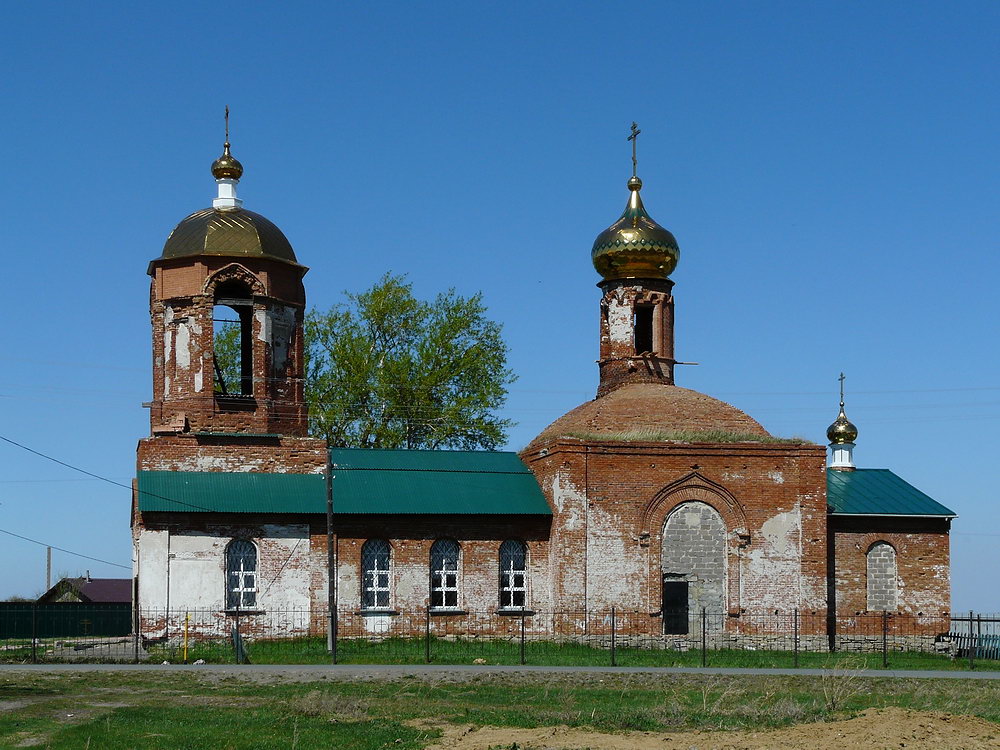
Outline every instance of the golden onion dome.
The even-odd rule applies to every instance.
[[[211,168],[213,176],[217,179],[232,179],[239,180],[243,173],[243,165],[230,153],[230,144],[227,140],[224,144],[224,151],[222,155],[214,161]]]
[[[827,437],[831,444],[839,444],[854,443],[858,436],[858,430],[856,426],[848,420],[845,413],[843,400],[841,401],[839,414],[835,421],[827,430]]]
[[[630,193],[629,201],[621,217],[613,224],[597,236],[592,249],[592,261],[596,269],[605,280],[636,278],[666,279],[675,268],[679,259],[679,247],[673,234],[655,222],[646,211],[639,193],[642,186],[642,180],[633,175],[628,182]]]

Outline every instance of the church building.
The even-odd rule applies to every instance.
[[[244,167],[232,156],[227,136],[223,154],[211,167],[219,190],[212,206],[181,220],[149,267],[153,356],[150,436],[139,441],[132,518],[135,588],[144,635],[174,627],[188,610],[212,614],[221,633],[230,617],[288,617],[288,633],[323,632],[328,602],[335,601],[342,635],[405,630],[412,623],[483,613],[491,623],[525,613],[628,613],[628,629],[648,634],[685,635],[703,624],[717,632],[741,632],[757,613],[809,613],[814,636],[832,636],[837,617],[878,611],[937,619],[950,610],[949,529],[953,513],[888,470],[855,468],[853,454],[858,431],[846,417],[842,390],[839,415],[828,431],[830,459],[824,446],[771,436],[756,420],[731,405],[675,384],[673,273],[681,256],[674,236],[650,218],[641,199],[642,182],[633,169],[625,212],[595,240],[591,255],[601,293],[595,303],[599,380],[596,397],[555,420],[521,452],[330,449],[324,440],[309,437],[303,386],[303,323],[306,271],[282,231],[261,215],[244,209],[236,191]],[[227,378],[215,357],[216,321],[225,316],[237,326],[238,374]]]

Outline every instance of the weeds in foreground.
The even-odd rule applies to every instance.
[[[331,681],[322,676],[302,684],[248,672],[237,679],[207,672],[184,674],[158,672],[91,673],[82,678],[25,673],[0,677],[0,689],[20,682],[31,699],[0,715],[0,748],[28,742],[56,748],[98,747],[109,750],[132,748],[218,747],[218,737],[225,736],[227,748],[292,747],[301,750],[334,746],[367,750],[383,747],[424,748],[440,723],[526,727],[565,725],[604,731],[706,729],[763,729],[810,721],[823,721],[867,708],[888,706],[974,715],[1000,721],[1000,684],[955,680],[914,680],[862,677],[856,669],[841,666],[838,672],[823,676],[594,675],[581,684],[579,675],[538,674],[417,677],[380,681],[365,679]]]
[[[863,688],[863,681],[859,672],[867,668],[865,660],[859,654],[842,659],[837,663],[825,674],[820,677],[821,684],[826,710],[832,713],[842,711],[847,703],[861,693]]]

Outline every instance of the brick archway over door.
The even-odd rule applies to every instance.
[[[667,518],[673,510],[683,503],[697,501],[709,506],[719,514],[726,529],[725,556],[726,564],[724,611],[730,612],[739,611],[740,605],[741,550],[749,541],[746,516],[741,503],[725,488],[696,472],[692,473],[665,487],[649,500],[641,513],[639,535],[649,540],[650,549],[660,551],[663,546],[663,532]],[[646,601],[650,612],[660,611],[662,591],[661,554],[650,554],[646,591]]]

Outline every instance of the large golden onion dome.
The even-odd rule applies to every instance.
[[[239,180],[243,173],[243,165],[230,153],[230,144],[227,140],[224,144],[224,151],[222,155],[213,162],[211,170],[213,175],[217,179],[232,179]]]
[[[282,231],[273,223],[259,214],[240,208],[229,208],[222,210],[215,208],[208,208],[190,215],[180,222],[167,239],[161,255],[162,259],[202,255],[241,257],[260,257],[292,263],[298,263],[292,247]]]
[[[843,400],[840,404],[840,411],[834,423],[830,425],[827,431],[827,437],[831,444],[841,444],[854,443],[858,436],[858,430],[856,426],[848,420],[845,413]]]
[[[643,182],[634,175],[628,182],[630,197],[624,212],[616,222],[597,236],[592,249],[592,261],[596,270],[606,280],[637,278],[666,279],[675,268],[679,259],[679,247],[673,234],[655,222],[646,211],[639,195]]]

